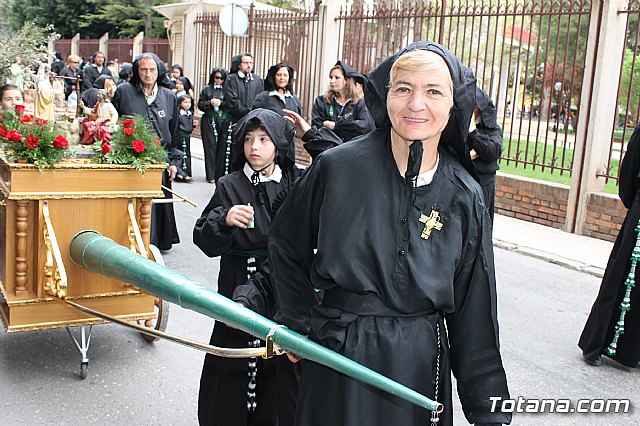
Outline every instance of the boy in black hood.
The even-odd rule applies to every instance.
[[[443,404],[438,425],[453,425],[451,371],[455,374],[463,409],[469,423],[497,425],[510,422],[511,414],[501,412],[501,401],[510,398],[499,349],[495,280],[490,224],[465,141],[475,102],[475,77],[450,51],[434,42],[416,42],[382,62],[369,76],[365,89],[367,105],[378,127],[373,132],[321,154],[293,188],[274,221],[269,242],[270,264],[278,308],[276,321]],[[431,413],[389,394],[374,392],[367,386],[310,361],[303,361],[295,425],[429,425]]]

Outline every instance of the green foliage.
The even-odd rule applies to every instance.
[[[621,82],[619,91],[620,95],[618,103],[624,108],[620,111],[623,115],[629,102],[629,111],[635,120],[638,116],[637,105],[640,98],[640,56],[634,54],[633,50],[629,48],[625,48]]]
[[[11,30],[17,30],[27,22],[33,22],[40,27],[45,27],[49,25],[53,25],[55,31],[65,38],[71,38],[78,32],[82,14],[91,13],[96,7],[84,1],[72,0],[31,0],[27,2],[16,0],[9,0],[7,15],[9,26]],[[83,30],[83,37],[98,38],[105,32],[105,21],[97,22],[93,27]]]
[[[114,33],[117,37],[126,38],[136,36],[139,32],[143,31],[146,38],[159,38],[166,37],[166,32],[163,25],[164,17],[153,10],[151,7],[172,2],[169,0],[86,0],[86,3],[90,5],[90,12],[82,15],[79,25],[81,32],[84,34],[86,30],[99,25],[103,22],[106,22],[108,26],[114,28]]]
[[[0,61],[0,82],[5,82],[9,74],[9,69],[16,57],[20,58],[23,64],[35,64],[36,66],[41,62],[49,62],[50,58],[47,46],[48,39],[56,39],[60,36],[53,32],[52,26],[39,26],[33,23],[27,22],[20,29],[14,32],[5,31],[0,33]]]

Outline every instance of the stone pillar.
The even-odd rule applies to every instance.
[[[109,34],[110,33],[106,32],[100,37],[99,41],[99,45],[98,50],[104,53],[105,57],[105,63],[106,65],[106,60],[108,60],[108,46]]]
[[[572,179],[567,209],[567,217],[564,228],[566,231],[582,234],[586,216],[589,193],[603,191],[605,180],[595,174],[604,172],[607,160],[611,135],[611,127],[617,115],[616,99],[619,87],[618,79],[623,51],[628,14],[617,14],[626,7],[627,2],[623,0],[605,0],[601,2],[593,2],[590,24],[585,67],[581,97],[578,126],[576,135],[583,135],[584,141],[576,141],[572,174]],[[594,112],[597,105],[597,114]],[[601,21],[597,22],[600,15]]]
[[[72,39],[71,40],[71,54],[79,56],[79,47],[80,33],[76,33]]]
[[[132,53],[132,58],[135,59],[135,58],[143,53],[143,48],[144,32],[140,32],[135,36],[133,40]]]

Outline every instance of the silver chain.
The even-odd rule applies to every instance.
[[[437,337],[437,351],[438,349],[436,364],[435,390],[434,398],[436,402],[438,401],[439,391],[440,361],[441,353],[441,340],[440,327],[439,322],[436,327]],[[436,426],[440,419],[438,411],[435,410],[431,412],[430,422],[431,420],[431,426]]]

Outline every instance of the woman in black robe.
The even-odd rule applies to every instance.
[[[292,190],[274,220],[269,242],[270,268],[278,306],[276,321],[445,405],[437,425],[453,425],[450,370],[457,377],[458,393],[468,422],[479,424],[510,423],[511,414],[501,412],[501,401],[509,398],[499,347],[495,281],[490,222],[465,141],[475,101],[475,77],[445,48],[432,42],[417,42],[384,61],[369,77],[365,98],[378,130],[321,154]],[[295,425],[430,425],[430,413],[394,396],[378,391],[311,361],[303,360]]]
[[[370,115],[364,100],[359,91],[356,83],[364,85],[366,77],[342,61],[338,61],[330,71],[330,86],[326,93],[316,98],[312,109],[312,125],[319,129],[324,126],[330,129],[345,142],[369,132],[373,129]]]
[[[626,311],[623,326],[624,333],[616,333],[616,327],[621,319],[621,306],[628,290],[626,283],[630,273],[636,274],[635,262],[632,262],[632,253],[637,244],[640,220],[640,126],[635,128],[628,145],[626,154],[620,166],[619,195],[625,207],[629,209],[615,242],[606,268],[598,295],[594,303],[579,341],[586,363],[596,366],[602,365],[601,355],[605,355],[626,366],[636,368],[640,360],[640,298],[637,287],[630,288],[630,300],[626,302],[630,309]]]
[[[225,174],[225,155],[227,138],[230,122],[227,120],[226,115],[220,106],[223,99],[223,86],[226,80],[228,74],[226,69],[221,67],[214,67],[210,74],[208,83],[201,91],[198,101],[198,107],[203,113],[201,120],[201,135],[203,143],[206,180],[210,183],[214,183],[219,178]]]
[[[273,111],[284,116],[283,109],[293,111],[298,114],[302,114],[300,99],[293,92],[293,80],[294,72],[293,68],[283,63],[279,63],[270,67],[266,78],[264,82],[264,90],[258,94],[254,101],[252,109],[263,108]]]

